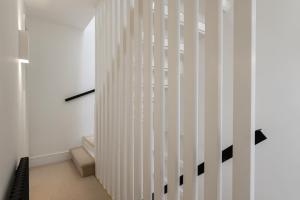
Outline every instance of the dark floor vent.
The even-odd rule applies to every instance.
[[[9,200],[29,200],[29,158],[27,157],[21,159],[18,167],[16,171],[15,177],[12,188],[9,198]]]

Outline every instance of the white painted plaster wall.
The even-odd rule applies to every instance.
[[[262,128],[268,139],[263,143],[255,147],[256,152],[255,177],[255,200],[299,200],[300,171],[300,162],[299,155],[300,151],[299,138],[300,130],[299,126],[300,114],[300,58],[299,54],[300,50],[300,26],[299,21],[300,15],[299,11],[300,5],[300,1],[290,0],[285,1],[273,0],[257,0],[257,57],[256,90],[256,129]],[[223,120],[223,149],[232,143],[232,46],[232,19],[231,12],[225,14],[224,19],[225,25],[224,29],[225,33],[224,38],[224,61],[225,65],[224,82],[225,91],[223,95],[224,101]],[[231,190],[232,188],[232,160],[223,164],[223,200],[232,200]]]
[[[256,120],[256,126],[263,129],[269,138],[264,144],[257,146],[256,151],[256,200],[299,200],[300,171],[300,158],[299,160],[300,147],[299,143],[300,131],[299,123],[300,119],[300,58],[299,54],[300,50],[300,14],[299,10],[300,6],[300,2],[296,0],[257,0],[257,57]]]
[[[82,136],[93,134],[94,124],[94,94],[66,103],[63,99],[94,88],[94,32],[93,21],[85,31],[64,25],[56,24],[52,22],[30,17],[28,22],[28,26],[30,35],[30,52],[31,62],[27,69],[28,108],[30,141],[30,156],[33,158],[42,159],[50,155],[60,157],[71,148],[80,145]]]
[[[22,123],[24,118],[20,117],[24,106],[22,97],[23,79],[23,73],[22,69],[24,66],[20,65],[17,60],[18,56],[18,29],[24,28],[23,20],[21,20],[23,15],[23,2],[20,0],[1,0],[0,3],[0,199],[5,199],[16,167],[18,158],[26,154],[25,149],[20,147],[24,147],[23,135]]]

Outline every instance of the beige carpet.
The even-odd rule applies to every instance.
[[[111,199],[102,186],[97,180],[94,176],[83,178],[80,176],[74,165],[71,160],[64,162],[40,167],[32,168],[30,170],[30,200],[111,200]]]

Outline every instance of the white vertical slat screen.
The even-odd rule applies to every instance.
[[[255,56],[256,32],[255,28],[256,24],[256,0],[248,0],[246,1],[234,1],[234,80],[234,115],[233,120],[234,126],[233,135],[234,147],[233,156],[234,154],[233,163],[233,200],[237,200],[241,199],[246,200],[255,200],[254,194],[254,142],[255,122],[255,65],[256,58]]]
[[[163,150],[164,152],[163,143],[164,126],[163,121],[163,112],[164,108],[163,101],[163,81],[164,83],[162,71],[164,61],[163,60],[163,46],[164,42],[163,25],[163,7],[164,5],[162,0],[155,0],[154,3],[155,4],[154,9],[154,75],[155,73],[154,83],[154,142],[154,199],[163,199],[163,177],[164,179],[163,164],[164,157]]]
[[[221,87],[222,59],[222,0],[206,0],[205,27],[205,67],[205,85],[206,89],[205,96],[205,168],[204,191],[204,199],[216,200],[220,200],[221,182],[221,163],[222,161],[221,154],[221,95],[222,88]]]
[[[100,0],[96,10],[96,102],[95,110],[96,150],[96,176],[114,200],[180,200],[203,200],[218,200],[223,199],[221,191],[222,187],[222,108],[223,104],[222,93],[226,92],[223,87],[223,50],[223,0],[160,0]],[[234,1],[234,91],[233,128],[234,126],[233,200],[254,200],[254,194],[254,161],[254,121],[255,23],[255,0]],[[204,186],[198,179],[198,165],[205,162]],[[203,146],[202,142],[202,134],[205,138]]]
[[[179,200],[179,181],[180,173],[179,175],[180,161],[180,108],[180,59],[179,50],[180,36],[179,32],[180,28],[179,21],[179,0],[169,0],[168,3],[168,68],[168,100],[167,104],[168,108],[167,118],[168,134],[168,174],[168,199]]]

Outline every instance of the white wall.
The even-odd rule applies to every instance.
[[[20,142],[21,126],[20,116],[22,108],[21,95],[20,91],[22,90],[22,66],[17,62],[18,52],[18,29],[23,27],[22,22],[18,16],[23,15],[22,5],[22,1],[12,0],[1,0],[0,3],[0,75],[0,172],[0,199],[6,199],[5,197],[9,187],[19,156],[25,152],[21,152],[19,146],[23,144]]]
[[[82,136],[93,134],[94,124],[94,94],[66,103],[63,99],[85,91],[94,88],[94,27],[91,25],[84,31],[63,25],[56,24],[49,21],[42,20],[30,16],[28,25],[30,36],[30,54],[31,62],[27,69],[28,108],[30,143],[30,156],[34,158],[44,158],[45,155],[54,154],[54,156],[59,156],[61,152],[66,152],[71,148],[80,145]]]
[[[299,22],[300,16],[300,2],[296,0],[259,0],[257,3],[257,84],[256,93],[257,97],[256,108],[256,121],[257,128],[263,128],[269,139],[263,144],[256,147],[256,200],[299,200],[300,171],[300,158],[299,160],[300,147],[299,143],[300,137],[300,89],[300,58],[299,54],[300,50],[300,26]]]
[[[256,129],[262,128],[268,139],[255,147],[256,152],[255,197],[256,200],[299,200],[299,195],[300,175],[299,171],[300,167],[300,161],[299,157],[300,149],[299,141],[300,137],[299,127],[300,113],[300,58],[299,54],[300,48],[300,28],[299,21],[300,15],[299,11],[300,5],[300,1],[290,0],[285,1],[273,0],[259,0],[257,3],[257,57],[256,90]],[[225,69],[224,80],[225,82],[223,123],[223,147],[229,146],[232,142],[232,60],[232,21],[231,14],[227,13],[224,18],[225,22],[225,42],[224,46],[225,50]],[[232,161],[228,161],[223,166],[223,190],[224,200],[232,200],[231,188],[232,178],[231,180]]]

